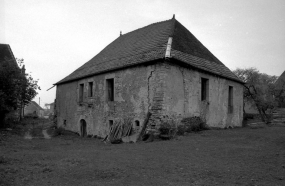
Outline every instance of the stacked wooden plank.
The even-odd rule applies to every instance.
[[[132,132],[132,123],[130,119],[126,119],[122,121],[118,121],[114,123],[111,127],[107,139],[112,143],[119,143],[121,142],[123,137],[128,136],[130,136]]]
[[[128,118],[123,120],[116,121],[110,128],[109,134],[101,141],[108,141],[112,143],[131,142],[135,142],[142,137],[142,136],[145,132],[146,126],[151,114],[148,112],[147,116],[144,121],[142,127],[139,132],[135,133],[133,131],[133,126],[132,119]]]

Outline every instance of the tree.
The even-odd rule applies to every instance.
[[[274,84],[277,78],[277,76],[271,76],[264,73],[260,73],[256,68],[249,68],[241,69],[239,68],[233,71],[239,78],[245,82],[244,87],[244,103],[247,102],[255,105],[255,106],[258,111],[261,118],[263,122],[269,123],[271,119],[270,115],[275,107],[276,107],[276,97],[274,96],[275,92],[275,86]]]
[[[9,112],[21,109],[33,99],[37,94],[37,90],[40,90],[40,87],[36,84],[39,82],[32,79],[31,75],[25,73],[24,64],[23,66],[24,59],[17,59],[18,65],[12,60],[5,59],[0,62],[0,127],[4,126],[6,116]]]

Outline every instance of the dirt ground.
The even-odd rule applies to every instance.
[[[83,138],[71,133],[49,138],[45,136],[40,127],[29,132],[27,127],[10,130],[0,130],[0,185],[6,186],[13,185],[34,185],[38,186],[53,185],[114,185],[118,186],[137,185],[143,186],[148,185],[285,185],[285,125],[272,126],[261,126],[220,130],[210,130],[197,133],[191,133],[186,136],[182,136],[170,141],[155,141],[150,143],[106,144],[99,139],[89,138]]]

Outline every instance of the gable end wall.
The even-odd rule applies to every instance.
[[[172,118],[177,118],[198,116],[205,120],[208,125],[212,127],[219,127],[221,128],[231,126],[242,126],[243,114],[243,85],[234,81],[192,69],[179,66],[172,63],[166,63],[164,68],[167,75],[165,81],[164,107],[164,113]],[[208,101],[201,101],[201,78],[209,79],[209,84]],[[233,86],[233,113],[228,113],[228,96],[229,86]]]

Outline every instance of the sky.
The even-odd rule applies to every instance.
[[[34,100],[38,103],[40,97],[40,104],[43,108],[46,103],[53,103],[56,93],[56,87],[47,91],[52,86],[92,58],[119,36],[121,30],[123,34],[156,22],[172,19],[174,13],[176,19],[201,41],[208,49],[230,69],[256,67],[260,72],[279,76],[285,69],[285,0],[279,0],[162,0],[33,0],[0,0],[0,43],[9,44],[16,58],[23,58],[27,72],[31,74],[34,79],[38,79],[41,90]]]

